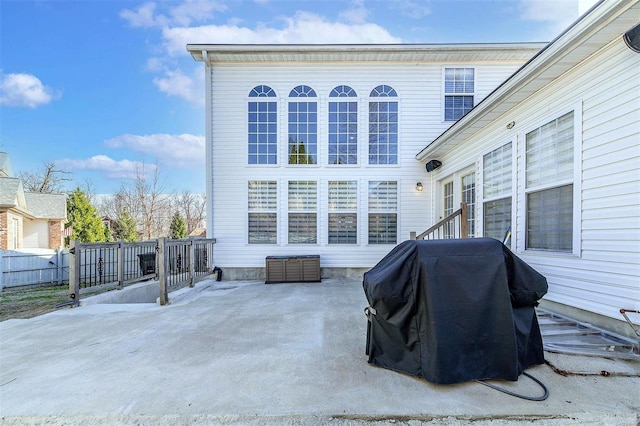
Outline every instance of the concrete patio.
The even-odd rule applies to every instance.
[[[174,425],[243,424],[329,424],[333,425],[394,424],[504,425],[511,424],[562,425],[637,425],[640,419],[640,377],[558,375],[546,364],[527,370],[549,387],[550,397],[544,402],[534,402],[503,394],[475,382],[440,387],[419,379],[368,365],[365,353],[366,320],[362,310],[367,305],[360,281],[327,279],[320,283],[266,285],[255,281],[205,281],[174,299],[168,307],[149,303],[127,304],[96,304],[58,311],[28,320],[10,320],[0,323],[0,416],[3,424],[89,425],[98,424]],[[524,376],[517,383],[496,383],[512,391],[537,396],[542,392]],[[585,360],[569,355],[554,355],[554,361],[583,372],[593,360]],[[631,367],[621,362],[606,361],[622,371]]]

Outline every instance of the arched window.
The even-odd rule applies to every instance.
[[[248,164],[277,164],[277,101],[270,99],[261,99],[248,101]],[[249,98],[275,98],[276,94],[274,90],[268,86],[260,85],[252,89],[249,94]]]
[[[357,164],[357,101],[353,100],[343,100],[339,101],[332,99],[329,103],[329,107],[328,160],[328,164]],[[349,86],[341,85],[333,89],[330,93],[330,98],[346,97],[353,98],[357,97],[356,92]]]
[[[300,98],[317,98],[316,94],[314,90],[308,86],[300,85],[291,90],[289,96],[291,99],[288,105],[288,164],[317,164],[317,101],[297,100]]]
[[[369,103],[369,164],[397,164],[398,160],[398,102],[389,100],[384,101],[376,99],[384,97],[391,98],[397,98],[397,93],[392,87],[385,85],[380,85],[373,89],[370,94],[371,99]]]

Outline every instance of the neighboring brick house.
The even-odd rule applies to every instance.
[[[25,192],[21,180],[13,176],[7,153],[0,152],[0,249],[11,250],[36,248],[57,249],[63,246],[62,232],[66,221],[66,194],[50,194]]]

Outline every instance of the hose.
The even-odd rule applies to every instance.
[[[531,375],[525,372],[521,373],[528,377],[538,384],[544,391],[543,395],[539,397],[533,397],[522,395],[512,392],[500,387],[489,383],[483,380],[475,380],[479,383],[506,394],[523,399],[533,401],[543,401],[547,399],[549,395],[549,392],[547,388],[542,382]]]

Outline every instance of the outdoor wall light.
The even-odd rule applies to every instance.
[[[627,46],[633,51],[640,54],[640,24],[638,24],[623,34],[623,38]]]
[[[424,188],[423,189],[423,184],[421,182],[417,182],[416,186],[416,190],[419,192],[422,192]]]
[[[436,169],[442,165],[442,164],[440,161],[436,160],[430,160],[426,165],[426,171],[429,172],[430,172]]]
[[[508,123],[506,127],[508,129],[512,129],[515,125],[515,121],[511,121],[513,122]]]

